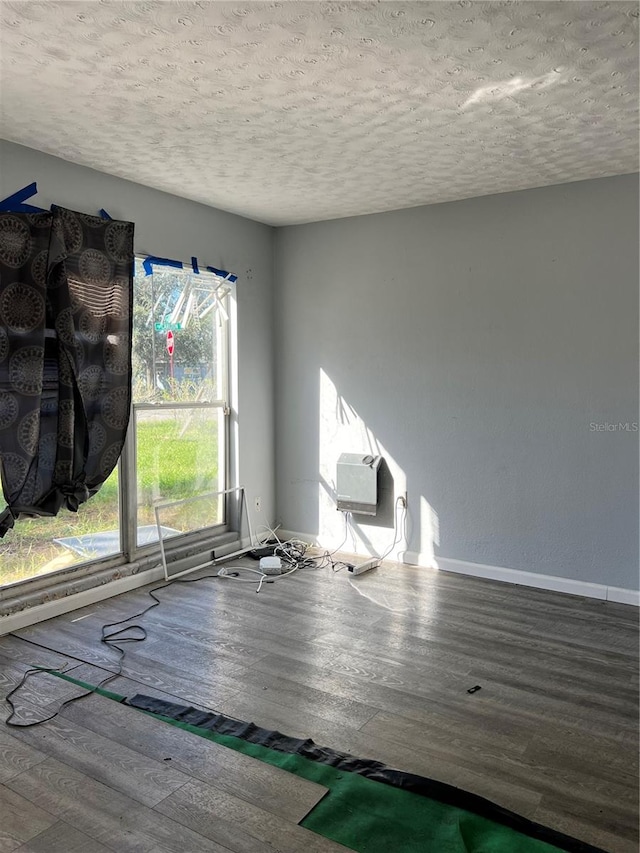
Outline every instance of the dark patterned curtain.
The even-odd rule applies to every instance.
[[[116,465],[122,449],[128,423],[131,398],[131,337],[133,270],[133,224],[76,213],[54,206],[50,213],[24,214],[0,213],[0,471],[7,508],[0,516],[0,537],[4,536],[21,513],[54,517],[63,506],[73,511],[98,491]]]

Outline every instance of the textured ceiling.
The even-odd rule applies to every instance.
[[[110,2],[0,1],[2,133],[6,138],[90,167],[273,224],[315,221],[636,171],[638,167],[638,3],[622,2],[338,2]]]

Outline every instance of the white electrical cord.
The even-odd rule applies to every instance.
[[[256,536],[258,535],[257,531],[261,529],[267,532],[271,535],[262,541],[258,539],[258,546],[263,546],[268,544],[270,539],[275,539],[277,544],[274,548],[274,556],[279,556],[287,562],[291,562],[296,559],[301,559],[304,555],[309,546],[306,542],[296,539],[290,539],[283,542],[278,536],[276,532],[281,526],[279,523],[274,529],[266,525],[260,525],[256,530]],[[298,555],[289,553],[292,550],[301,552]]]
[[[256,537],[256,543],[257,547],[263,546],[268,543],[269,538],[274,538],[278,544],[283,544],[275,532],[282,526],[279,524],[273,529],[267,525],[259,525],[256,529],[255,535]],[[263,530],[271,536],[264,539],[260,539],[258,531]]]
[[[256,592],[260,592],[264,582],[271,583],[286,577],[303,568],[325,568],[327,559],[334,572],[340,570],[335,568],[332,558],[344,545],[348,539],[351,512],[344,512],[345,527],[344,536],[340,544],[331,551],[326,550],[316,558],[305,558],[309,543],[295,539],[282,541],[277,534],[280,524],[273,528],[267,525],[257,526],[255,533],[255,541],[258,547],[266,545],[274,540],[273,554],[280,557],[284,564],[290,566],[289,570],[278,575],[268,574],[258,569],[246,566],[235,566],[231,569],[223,567],[218,571],[218,577],[257,585]],[[378,560],[383,561],[392,551],[406,532],[407,506],[401,497],[397,497],[394,508],[394,538],[390,546]],[[256,575],[258,578],[239,577],[236,569]],[[398,523],[398,505],[402,506],[402,522]]]
[[[331,552],[327,551],[322,555],[326,558],[331,558],[335,554],[343,547],[347,540],[348,536],[349,528],[349,524],[351,516],[351,512],[347,510],[344,514],[345,518],[345,530],[344,537],[341,543]]]
[[[379,558],[381,562],[392,552],[395,547],[401,540],[403,534],[406,541],[406,531],[407,509],[406,502],[404,498],[400,496],[395,500],[394,511],[394,539],[391,545],[383,555]],[[402,526],[398,525],[398,505],[402,500]]]
[[[288,576],[299,570],[297,565],[290,570],[279,575],[268,575],[260,570],[244,566],[236,566],[235,569],[239,569],[259,576],[258,580],[236,576],[235,571],[231,572],[227,568],[223,567],[217,573],[219,577],[238,582],[257,584],[256,593],[260,591],[265,580],[270,583]]]
[[[281,527],[279,523],[274,529],[264,524],[256,527],[256,541],[258,547],[268,544],[270,540],[275,540],[274,556],[279,556],[287,563],[293,563],[302,560],[309,546],[307,542],[297,539],[291,539],[283,541],[279,538],[276,531]],[[349,533],[350,512],[344,512],[345,526],[344,537],[340,544],[331,551],[326,550],[316,559],[329,560],[343,547],[347,540]],[[289,573],[282,573],[282,577]]]
[[[223,566],[217,573],[219,577],[229,580],[239,582],[257,584],[256,592],[260,592],[263,583],[267,575],[259,570],[243,566],[238,566],[237,569],[241,569],[245,571],[250,572],[259,576],[259,580],[255,580],[252,578],[245,578],[237,576],[236,572],[231,573]]]
[[[218,576],[227,579],[236,581],[252,583],[256,583],[256,581],[250,578],[245,578],[237,577],[235,572],[229,572],[228,568],[223,567],[218,570]],[[265,573],[255,569],[243,566],[237,566],[236,569],[239,569],[259,575],[261,577],[266,577]]]

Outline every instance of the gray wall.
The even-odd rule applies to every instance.
[[[201,261],[238,272],[237,456],[249,497],[262,496],[264,519],[339,544],[345,534],[341,516],[334,511],[335,462],[340,451],[380,451],[389,465],[383,480],[383,511],[374,524],[354,524],[353,549],[380,552],[392,542],[393,496],[407,489],[410,509],[408,550],[427,562],[445,557],[638,589],[638,433],[590,429],[590,424],[638,421],[638,176],[622,176],[384,214],[280,229],[276,233],[276,281],[273,301],[273,229],[254,222],[69,163],[11,143],[0,142],[0,199],[36,179],[41,207],[53,202],[92,213],[103,207],[113,216],[136,221],[136,251]],[[274,423],[276,428],[277,512],[274,497]]]
[[[54,203],[79,211],[96,214],[103,207],[112,217],[135,221],[135,248],[137,252],[189,261],[194,254],[203,266],[208,264],[235,272],[239,276],[236,290],[238,323],[235,349],[237,354],[236,397],[233,402],[238,414],[234,429],[237,439],[234,456],[239,462],[239,477],[250,497],[261,496],[264,516],[271,519],[274,512],[273,357],[272,321],[273,228],[255,222],[108,175],[11,143],[0,141],[0,200],[36,180],[39,194],[30,202],[45,208]]]
[[[336,457],[342,451],[380,450],[387,459],[396,494],[407,488],[410,511],[409,551],[467,561],[638,589],[638,432],[592,430],[591,424],[638,421],[638,176],[628,175],[375,215],[279,229],[276,234],[277,518],[286,529],[318,535],[339,545],[342,523],[333,506]],[[393,497],[386,497],[384,526],[356,525],[355,546],[362,550],[390,545]]]

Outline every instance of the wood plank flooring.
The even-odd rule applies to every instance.
[[[638,609],[627,606],[389,563],[357,579],[331,570],[303,571],[261,589],[224,579],[174,585],[162,593],[163,604],[143,617],[149,640],[128,647],[123,675],[108,686],[123,695],[142,693],[215,710],[464,788],[613,853],[638,852]],[[316,853],[342,849],[297,825],[325,789],[166,725],[96,695],[66,708],[57,719],[33,729],[0,728],[0,851],[186,851]],[[29,665],[68,666],[73,676],[94,684],[117,669],[117,654],[99,642],[101,624],[136,613],[151,600],[139,589],[0,639],[0,698],[6,695]],[[78,688],[45,674],[32,681],[15,700],[25,721],[48,715]],[[482,689],[471,696],[466,690],[477,683]]]

